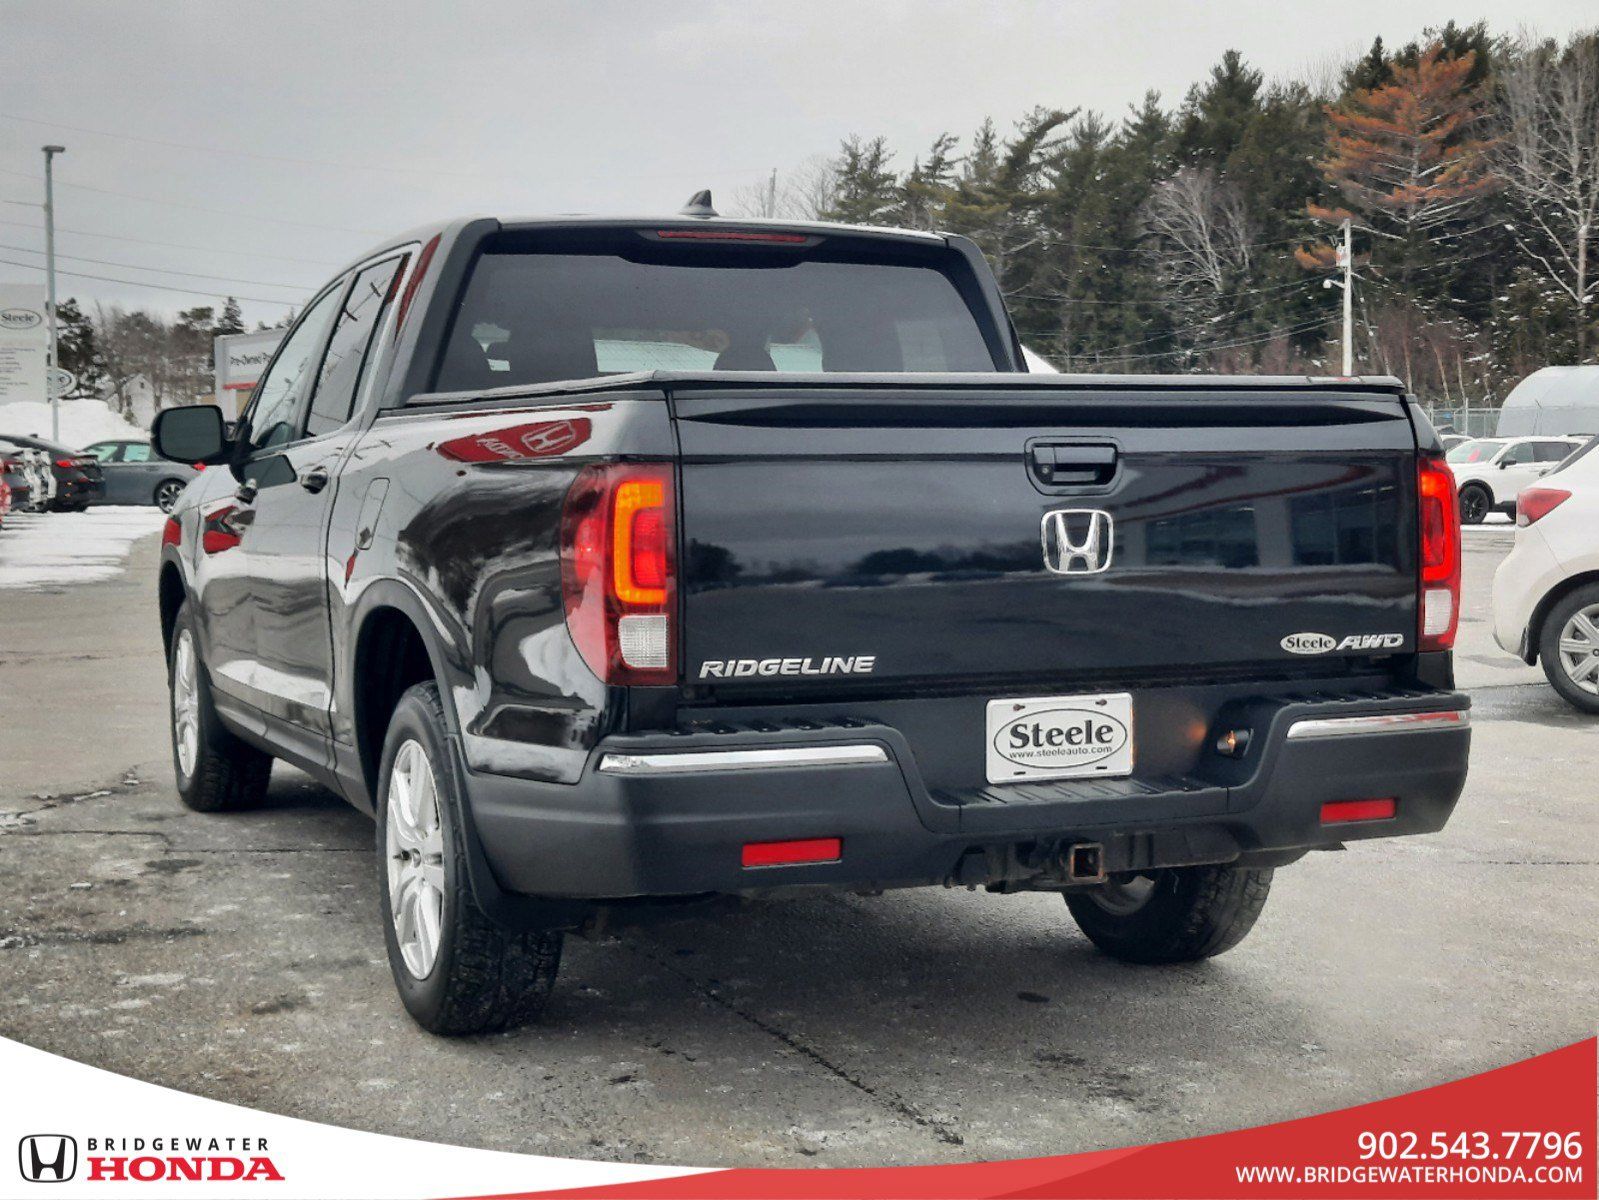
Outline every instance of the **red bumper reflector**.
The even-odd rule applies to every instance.
[[[1331,824],[1391,819],[1396,815],[1397,806],[1396,799],[1384,798],[1330,802],[1324,803],[1321,808],[1321,824]]]
[[[742,864],[744,868],[830,862],[841,859],[842,843],[841,838],[816,838],[752,843],[744,844],[742,852]]]

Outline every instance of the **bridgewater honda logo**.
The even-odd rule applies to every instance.
[[[1061,575],[1102,573],[1109,568],[1114,553],[1113,522],[1109,513],[1102,510],[1062,509],[1045,513],[1040,527],[1044,564],[1050,572]]]
[[[66,1135],[46,1134],[23,1136],[19,1143],[19,1172],[25,1181],[36,1183],[69,1181],[76,1176],[78,1157],[78,1146],[75,1138]]]
[[[87,1182],[281,1182],[285,1178],[269,1154],[265,1137],[188,1136],[184,1137],[90,1137],[84,1142],[84,1177]],[[64,1182],[76,1178],[80,1165],[78,1140],[66,1134],[26,1135],[19,1142],[19,1172],[25,1181],[35,1183]]]

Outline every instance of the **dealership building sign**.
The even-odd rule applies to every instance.
[[[230,419],[237,418],[286,331],[280,330],[224,336],[215,339],[215,356],[216,402]]]
[[[25,400],[42,402],[48,399],[47,374],[49,347],[49,333],[46,312],[46,289],[42,285],[0,283],[0,404]]]

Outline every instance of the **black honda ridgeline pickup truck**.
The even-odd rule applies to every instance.
[[[553,984],[564,933],[711,899],[814,886],[862,891],[918,885],[1061,893],[1075,922],[1103,952],[1137,963],[1191,962],[1235,946],[1258,918],[1276,867],[1356,839],[1434,832],[1446,823],[1467,776],[1468,700],[1452,686],[1460,553],[1455,491],[1435,434],[1396,379],[1030,375],[995,281],[971,241],[928,233],[723,219],[686,213],[667,219],[462,220],[395,239],[351,265],[306,306],[233,426],[211,406],[164,411],[153,434],[167,458],[214,464],[187,488],[165,529],[159,580],[178,792],[197,811],[245,808],[262,796],[274,758],[291,763],[374,815],[388,955],[405,1007],[438,1034],[498,1029],[537,1015]]]

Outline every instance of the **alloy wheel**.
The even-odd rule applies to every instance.
[[[1579,609],[1568,618],[1560,633],[1558,648],[1562,668],[1572,683],[1587,693],[1599,695],[1599,603]]]
[[[192,633],[187,628],[179,630],[174,655],[172,686],[172,718],[179,769],[185,780],[193,775],[198,756],[199,736],[199,702],[197,657]]]
[[[390,917],[401,956],[409,973],[418,980],[427,978],[436,964],[443,932],[445,879],[444,847],[436,779],[425,749],[415,739],[406,741],[395,755],[388,783],[385,843]]]
[[[168,480],[159,485],[155,494],[155,501],[161,512],[170,512],[182,490],[184,485],[176,481]]]

